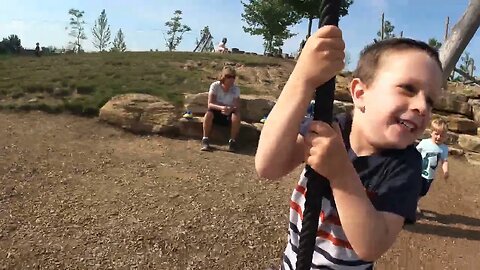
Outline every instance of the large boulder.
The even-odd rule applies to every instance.
[[[341,113],[350,113],[352,112],[354,108],[354,104],[350,102],[334,100],[333,113],[335,115]]]
[[[480,99],[470,99],[468,103],[472,106],[472,109],[473,119],[479,127],[480,125]]]
[[[154,133],[159,134],[170,135],[176,131],[176,126],[179,116],[175,106],[168,102],[158,97],[146,94],[131,93],[115,96],[110,100],[100,109],[99,118],[108,123],[139,134],[150,134]]]
[[[480,153],[480,137],[476,136],[468,135],[464,134],[460,134],[459,136],[458,143],[464,150],[469,151]]]
[[[480,153],[469,152],[464,154],[467,160],[470,164],[480,166]]]
[[[241,95],[241,110],[242,120],[249,122],[259,122],[265,115],[269,113],[275,104],[275,98],[267,96],[245,95]]]
[[[353,100],[348,89],[339,87],[335,89],[334,96],[335,100],[347,102],[353,102]]]
[[[461,114],[471,118],[472,114],[472,108],[468,101],[466,97],[461,95],[447,92],[441,97],[434,107],[435,110],[440,111],[457,114]]]
[[[193,114],[194,115],[204,115],[207,109],[208,96],[208,92],[202,92],[204,93],[192,94],[185,94],[184,98],[185,110],[190,110]]]
[[[463,116],[455,115],[451,115],[447,117],[448,125],[449,130],[459,133],[471,134],[475,135],[477,131],[477,125],[474,121]]]
[[[275,103],[275,98],[270,96],[242,95],[241,96],[240,109],[243,120],[247,122],[259,122],[273,107]],[[192,94],[185,94],[185,109],[191,111],[193,115],[199,116],[203,116],[207,109],[208,96],[208,92],[202,92],[204,93]]]
[[[178,122],[178,129],[180,135],[185,137],[197,139],[201,139],[203,136],[203,117],[194,117],[190,119],[181,118]],[[240,131],[237,139],[239,143],[244,144],[255,144],[259,141],[260,131],[255,125],[242,121]],[[230,134],[230,127],[214,125],[211,133],[209,137],[212,142],[223,143],[229,142]]]

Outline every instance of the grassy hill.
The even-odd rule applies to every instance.
[[[38,57],[0,57],[0,109],[26,110],[37,109],[54,113],[66,111],[82,115],[97,115],[99,109],[113,96],[125,93],[146,93],[162,97],[180,106],[185,93],[197,93],[207,91],[209,86],[217,77],[219,72],[224,64],[235,65],[238,73],[237,82],[241,89],[242,94],[254,94],[278,96],[295,64],[293,60],[251,55],[180,52],[129,52],[127,53],[89,53],[77,55],[59,55]],[[474,90],[479,93],[478,88],[466,87],[462,84],[449,84],[449,91],[460,92],[467,95]],[[347,88],[349,77],[337,76],[337,88]]]
[[[77,55],[60,55],[39,57],[0,57],[0,108],[5,109],[23,110],[38,109],[49,112],[69,111],[76,114],[87,115],[96,115],[103,104],[113,96],[124,93],[144,93],[160,96],[178,105],[182,105],[184,93],[195,93],[207,91],[210,83],[215,80],[224,63],[236,65],[239,74],[237,82],[240,86],[243,94],[278,94],[294,65],[294,61],[253,55],[226,55],[211,53],[165,52],[131,52],[127,53],[92,53]]]

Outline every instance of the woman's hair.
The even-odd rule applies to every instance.
[[[362,50],[356,69],[353,73],[353,77],[361,79],[365,84],[370,85],[374,80],[377,71],[380,66],[382,58],[386,54],[390,52],[396,52],[406,50],[416,50],[425,52],[429,56],[436,62],[442,71],[442,65],[439,59],[438,51],[424,42],[407,38],[391,38],[389,39],[383,40],[369,45]]]
[[[225,79],[227,76],[231,76],[236,77],[236,73],[235,69],[231,66],[224,66],[221,73],[219,77],[219,80],[223,83]]]
[[[224,44],[227,42],[227,38],[223,38],[222,40],[222,44],[223,42]]]

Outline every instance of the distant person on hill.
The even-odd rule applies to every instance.
[[[37,41],[35,51],[35,55],[38,57],[40,57],[40,47],[38,42]]]
[[[229,66],[225,66],[222,71],[219,80],[212,83],[210,86],[208,94],[208,108],[203,121],[203,136],[201,144],[201,150],[206,151],[210,150],[209,139],[213,124],[216,124],[224,126],[231,126],[231,134],[229,142],[229,151],[234,152],[237,150],[236,138],[239,132],[241,120],[240,111],[240,91],[239,87],[235,85],[236,73],[235,69]]]
[[[227,47],[226,48],[227,38],[223,38],[221,42],[219,44],[217,48],[217,52],[224,53],[228,53],[229,51]]]
[[[436,169],[441,166],[443,173],[443,177],[446,181],[449,177],[448,164],[448,146],[444,143],[447,137],[447,133],[448,127],[446,121],[440,118],[436,118],[431,121],[431,137],[421,140],[419,144],[416,147],[422,156],[422,187],[420,195],[420,199],[427,194],[433,181],[434,181]],[[421,213],[420,207],[417,207],[417,213]]]

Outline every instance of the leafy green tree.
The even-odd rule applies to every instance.
[[[282,0],[289,5],[303,18],[308,19],[308,28],[307,37],[311,36],[312,24],[314,19],[319,19],[320,15],[320,8],[322,5],[323,0]],[[348,8],[353,4],[354,0],[341,0],[340,5],[340,11],[339,15],[342,17],[348,15]]]
[[[430,38],[428,41],[428,45],[438,50],[439,50],[442,45],[441,41],[440,43],[436,38]]]
[[[281,48],[285,40],[294,36],[295,34],[290,32],[287,28],[298,23],[301,18],[291,7],[282,0],[249,0],[249,3],[240,2],[244,5],[244,11],[241,16],[243,21],[247,23],[247,27],[243,26],[244,31],[252,35],[259,35],[263,37],[265,53],[277,53],[281,52]]]
[[[17,35],[13,34],[4,39],[0,42],[0,54],[16,54],[20,53],[23,49],[20,38]]]
[[[469,75],[473,77],[473,71],[477,70],[474,64],[474,60],[471,56],[469,52],[464,52],[464,54],[461,58],[461,62],[462,61],[459,67],[460,70]]]
[[[181,24],[182,16],[181,18],[182,12],[181,10],[175,10],[174,14],[174,18],[173,16],[170,21],[166,22],[165,25],[170,28],[167,32],[168,37],[166,40],[166,47],[167,47],[169,51],[174,51],[181,42],[183,38],[183,34],[186,32],[191,31],[191,29],[189,26]]]
[[[390,21],[386,20],[385,20],[383,28],[383,35],[384,33],[383,39],[395,38],[395,34],[393,32],[395,28],[395,27]],[[382,38],[382,34],[380,29],[377,33],[377,35],[380,39],[381,40]]]
[[[84,12],[85,11],[80,11],[77,9],[70,9],[68,13],[71,15],[69,24],[70,30],[70,31],[69,35],[73,37],[74,41],[69,44],[73,46],[73,50],[78,53],[82,51],[82,46],[81,44],[82,40],[86,40],[87,38],[85,34],[85,27],[84,29],[85,21],[83,20]]]

